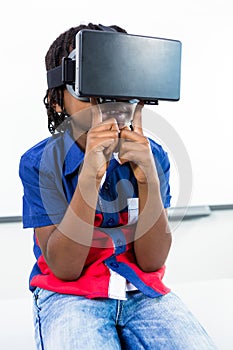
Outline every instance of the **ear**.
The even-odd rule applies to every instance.
[[[55,103],[53,103],[52,106],[55,111],[55,112],[60,113],[62,112],[62,109],[59,104]],[[48,96],[47,99],[48,97],[48,102],[50,102],[50,95],[48,95]]]
[[[62,108],[57,104],[53,104],[53,106],[54,110],[58,113],[61,113],[62,112]]]

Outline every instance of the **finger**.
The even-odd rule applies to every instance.
[[[110,154],[116,150],[119,142],[119,137],[120,131],[117,123],[114,119],[115,123],[114,121],[111,125],[111,128],[109,132],[110,133],[113,135],[114,139],[114,141],[109,147],[106,151],[106,154]],[[106,134],[106,131],[105,132]]]
[[[142,122],[142,109],[144,105],[144,102],[142,101],[140,101],[136,106],[133,117],[132,125],[133,127],[133,131],[137,132],[138,133],[143,135]]]
[[[113,130],[119,132],[120,132],[116,119],[112,118],[110,119],[109,119],[97,125],[95,125],[92,127],[92,131],[94,128],[94,131],[99,132],[109,130]]]
[[[115,140],[111,143],[110,143],[108,147],[106,147],[104,151],[105,155],[111,155],[117,148],[118,140]]]
[[[124,128],[120,129],[120,136],[119,134],[120,140],[120,145],[124,144],[123,143],[123,142],[128,141],[135,141],[133,135],[132,137],[133,132],[132,131],[128,126],[124,126]]]
[[[101,142],[101,139],[106,138],[117,139],[118,141],[118,131],[116,130],[105,130],[100,132],[99,130],[96,130],[96,132],[93,132],[92,135],[92,139],[97,141],[100,140]]]
[[[147,137],[142,134],[143,133],[133,132],[127,127],[126,127],[122,129],[121,130],[120,136],[122,140],[129,141],[133,141],[139,143],[145,144],[149,142],[148,141]]]
[[[107,123],[107,125],[110,121],[110,130],[114,130],[119,132],[120,134],[120,130],[117,122],[115,118],[110,118],[112,119],[109,119],[104,122],[103,123],[103,124]]]
[[[100,124],[102,121],[102,114],[97,101],[95,98],[90,98],[91,103],[92,107],[91,108],[92,116],[92,120],[91,127],[93,127]]]
[[[106,129],[117,131],[119,134],[120,130],[118,124],[115,118],[111,118],[107,120],[104,121],[104,123],[103,121],[101,125]]]

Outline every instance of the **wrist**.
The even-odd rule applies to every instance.
[[[159,183],[155,180],[151,180],[153,181],[142,182],[138,182],[138,189],[139,193],[145,193],[143,194],[153,193],[156,197],[156,194],[160,194],[160,188]]]
[[[144,177],[140,178],[137,179],[138,185],[138,186],[149,187],[147,186],[152,187],[159,188],[160,186],[159,178],[158,177],[157,173],[151,172],[147,172],[147,173]]]
[[[102,174],[99,174],[94,171],[93,170],[93,169],[87,166],[83,165],[83,166],[78,178],[78,182],[82,184],[82,186],[91,186],[91,187],[95,184],[98,189],[100,185],[103,177]]]
[[[160,187],[159,183],[154,179],[150,181],[145,183],[138,183],[138,193],[140,200],[141,204],[147,202],[148,200],[153,202],[154,200],[157,204],[158,203],[158,199],[161,198]]]
[[[97,197],[98,195],[99,190],[101,182],[101,178],[97,178],[94,174],[88,174],[84,172],[83,172],[79,175],[78,180],[78,186],[80,190],[81,193],[86,196],[89,195],[92,197]]]

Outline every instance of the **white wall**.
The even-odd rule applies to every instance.
[[[231,101],[233,74],[233,52],[232,48],[233,18],[232,2],[228,0],[198,0],[194,2],[190,0],[145,1],[141,3],[119,0],[114,2],[106,1],[79,2],[72,0],[66,2],[57,0],[34,2],[27,0],[5,2],[1,10],[1,127],[0,149],[1,155],[0,194],[1,192],[0,215],[21,215],[21,200],[22,190],[18,175],[18,164],[20,156],[25,150],[41,139],[48,136],[46,115],[42,102],[46,88],[44,57],[51,42],[63,31],[82,22],[86,23],[90,21],[107,25],[117,24],[125,28],[129,33],[170,38],[181,40],[183,44],[182,63],[181,100],[177,103],[164,102],[154,109],[175,129],[185,146],[192,164],[193,179],[191,204],[213,204],[232,203],[233,184],[232,186],[233,170],[232,163],[229,159],[233,147]],[[178,176],[175,161],[172,169],[173,205],[176,204]],[[157,133],[157,125],[152,121],[149,126],[153,132]]]

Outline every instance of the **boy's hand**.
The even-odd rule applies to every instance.
[[[97,180],[101,180],[107,168],[113,152],[118,144],[120,131],[117,123],[114,118],[109,119],[103,122],[101,112],[95,100],[91,98],[92,108],[92,125],[91,129],[87,132],[87,139],[84,164],[92,176],[96,177]]]
[[[145,135],[144,137],[142,126],[142,114],[143,102],[139,102],[136,107],[134,113],[132,127],[133,125],[133,130],[126,126],[121,130],[120,134],[121,140],[120,145],[119,158],[122,164],[126,162],[130,162],[131,167],[138,182],[144,184],[148,183],[150,181],[156,179],[158,182],[158,178],[157,171],[155,165],[153,156],[151,150],[149,141]]]

